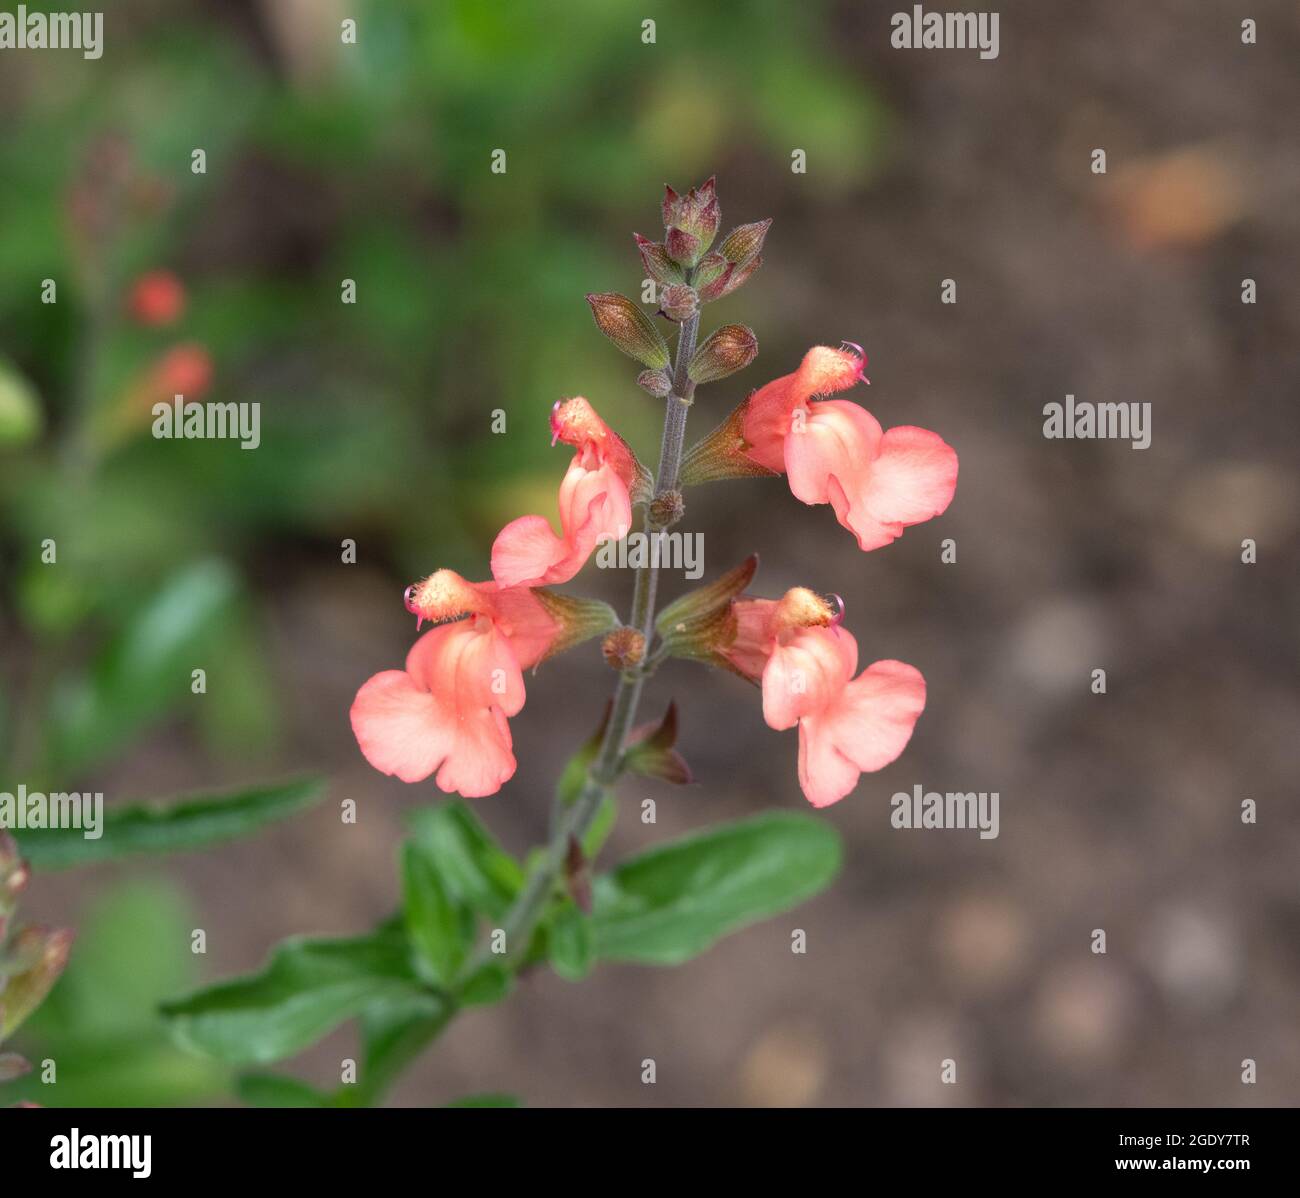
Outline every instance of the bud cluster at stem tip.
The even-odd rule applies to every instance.
[[[695,305],[715,301],[740,287],[761,266],[761,252],[771,219],[739,226],[726,235],[716,249],[711,249],[719,226],[721,214],[713,177],[681,196],[666,184],[662,207],[665,235],[661,243],[634,233],[646,274],[664,288],[660,298],[661,312],[671,320],[680,321],[693,314]]]

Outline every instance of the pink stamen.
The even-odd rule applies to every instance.
[[[554,417],[561,407],[563,400],[557,400],[553,406],[551,423],[553,430],[553,435],[551,443],[551,447],[555,447],[560,437],[560,431],[556,424]]]
[[[841,624],[845,615],[845,605],[843,599],[837,594],[833,594],[829,597],[834,600],[838,608],[838,612],[832,619],[829,627],[834,628]]]

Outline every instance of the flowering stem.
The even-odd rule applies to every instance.
[[[532,874],[502,922],[507,952],[520,945],[525,949],[562,872],[571,839],[581,843],[619,771],[625,740],[633,725],[647,670],[635,669],[621,672],[602,740],[580,792],[556,824],[542,863]],[[667,397],[663,440],[655,490],[658,496],[675,489],[683,451],[687,415],[694,389],[685,370],[694,351],[698,322],[698,314],[681,323],[675,364],[673,393]],[[643,630],[648,647],[653,629],[658,568],[648,564],[639,568],[635,579],[630,626]],[[467,976],[490,959],[481,949],[465,972]],[[647,533],[658,529],[647,508],[645,520]]]
[[[501,923],[507,953],[524,962],[533,932],[551,899],[564,870],[571,840],[581,845],[621,769],[624,745],[634,722],[644,681],[663,656],[651,654],[641,666],[620,673],[604,735],[578,794],[555,822],[541,862],[533,871]],[[656,480],[656,497],[676,490],[683,451],[687,416],[695,388],[686,371],[695,349],[698,313],[681,322],[674,366],[672,392],[666,399],[664,431]],[[456,1008],[455,992],[493,958],[486,943],[471,956],[448,997],[449,1009],[413,1027],[404,1044],[386,1061],[382,1076],[372,1078],[362,1100],[374,1102],[452,1017]],[[648,564],[637,569],[629,626],[642,630],[649,651],[654,626],[657,567]],[[654,520],[647,505],[644,530],[651,535],[665,527]]]

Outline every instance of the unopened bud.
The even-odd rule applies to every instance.
[[[758,350],[756,337],[752,330],[742,325],[726,325],[715,330],[697,350],[689,363],[688,374],[691,380],[698,385],[724,378],[744,368],[754,360]]]
[[[622,671],[636,666],[644,659],[645,637],[639,630],[624,626],[609,632],[602,641],[602,652],[606,661],[613,669]]]
[[[694,272],[692,281],[701,302],[709,302],[725,294],[728,279],[736,267],[715,250],[702,257]]]
[[[670,363],[670,354],[666,343],[647,315],[631,300],[616,293],[590,294],[586,297],[600,331],[619,349],[651,369],[663,369]]]
[[[666,528],[680,521],[685,511],[684,500],[680,490],[671,490],[655,497],[649,505],[649,515],[652,524],[660,528]]]
[[[662,207],[663,223],[666,229],[674,225],[682,202],[681,198],[670,185],[666,184]]]
[[[0,994],[0,1040],[6,1039],[42,1001],[64,968],[73,938],[72,931],[62,929],[52,931],[37,927],[28,927],[18,934],[9,945],[10,957],[19,963],[17,972],[10,974]]]
[[[668,319],[678,323],[687,320],[698,312],[698,296],[693,288],[684,284],[676,284],[666,288],[661,296],[661,310]]]
[[[672,382],[667,370],[647,370],[638,375],[637,384],[650,394],[658,398],[665,398],[670,394],[672,387]]]
[[[638,234],[634,235],[646,273],[657,282],[664,284],[678,283],[684,281],[684,275],[680,266],[669,257],[663,243],[654,242]]]
[[[685,267],[693,266],[699,259],[702,252],[702,247],[699,239],[682,229],[674,227],[668,231],[665,243],[666,252],[673,261]]]
[[[761,251],[769,228],[772,222],[770,218],[763,221],[742,225],[731,231],[718,247],[720,254],[729,262],[741,265],[746,264]]]
[[[717,198],[715,177],[710,177],[705,183],[689,190],[684,196],[680,196],[670,187],[666,187],[663,206],[664,229],[678,228],[699,240],[701,253],[708,249],[715,237],[720,220],[720,209]]]
[[[720,253],[712,252],[701,261],[694,274],[696,289],[702,302],[711,302],[731,293],[743,285],[762,264],[762,255],[755,255],[743,263],[728,262]],[[702,275],[707,275],[708,281],[702,281]]]
[[[722,294],[727,295],[739,288],[759,269],[763,261],[762,256],[758,255],[743,264],[735,265],[728,275],[722,289]]]

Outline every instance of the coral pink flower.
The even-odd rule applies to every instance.
[[[958,470],[957,453],[935,433],[906,425],[883,432],[878,421],[861,406],[842,400],[813,401],[815,396],[846,389],[862,378],[866,358],[849,351],[817,346],[807,352],[798,370],[759,389],[747,402],[741,425],[745,457],[771,471],[787,473],[793,494],[807,504],[831,503],[840,523],[855,534],[862,550],[886,546],[902,534],[904,528],[942,514],[954,495]]]
[[[553,647],[564,629],[537,597],[527,590],[503,590],[494,583],[471,584],[450,570],[441,570],[407,592],[408,607],[422,619],[438,620],[440,625],[421,637],[411,649],[404,670],[387,670],[373,676],[361,687],[351,709],[351,725],[363,754],[377,770],[414,783],[436,773],[435,782],[442,791],[475,798],[495,793],[516,771],[508,718],[518,713],[526,700],[522,670],[538,663]]]
[[[857,642],[821,598],[803,588],[794,588],[781,600],[737,600],[733,605],[738,633],[724,655],[740,672],[761,681],[765,722],[776,730],[799,726],[799,777],[802,790],[812,805],[819,808],[835,803],[853,790],[861,773],[879,770],[901,755],[926,702],[924,677],[914,667],[895,660],[876,661],[854,679],[858,661]]]
[[[566,582],[578,573],[598,544],[607,538],[622,539],[631,525],[632,494],[639,488],[641,469],[628,445],[604,423],[585,398],[577,397],[557,403],[550,417],[554,438],[576,447],[576,452],[559,490],[559,506],[562,534],[557,536],[543,515],[526,515],[511,522],[498,535],[492,549],[491,563],[494,579],[503,587],[534,587]]]

